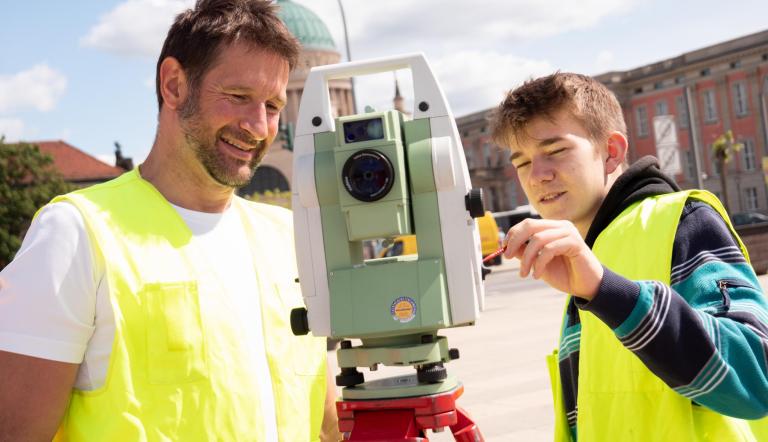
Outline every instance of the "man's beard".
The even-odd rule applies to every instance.
[[[251,145],[257,145],[254,157],[247,165],[247,173],[240,172],[246,163],[218,152],[216,145],[226,129],[221,129],[211,136],[213,130],[204,123],[199,111],[197,94],[192,93],[178,110],[187,146],[193,150],[197,159],[211,177],[219,184],[233,188],[238,188],[247,184],[251,181],[256,169],[260,162],[267,147],[264,140],[257,140],[240,130],[226,130],[228,136]]]

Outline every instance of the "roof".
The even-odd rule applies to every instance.
[[[313,12],[307,8],[290,0],[277,0],[278,10],[278,15],[285,24],[289,30],[299,41],[304,49],[312,49],[319,50],[336,51],[335,43],[325,23]]]
[[[65,180],[71,182],[98,181],[103,181],[114,178],[125,172],[124,169],[109,165],[73,146],[61,140],[55,141],[30,141],[26,143],[38,146],[41,152],[48,154],[53,158],[53,163],[55,167],[62,175]]]

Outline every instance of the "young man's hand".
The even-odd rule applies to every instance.
[[[603,275],[603,267],[584,241],[576,228],[571,222],[559,220],[527,219],[510,228],[504,241],[507,247],[504,255],[508,258],[517,257],[520,261],[520,277],[526,277],[532,272],[534,278],[543,280],[556,289],[590,301],[596,294]]]

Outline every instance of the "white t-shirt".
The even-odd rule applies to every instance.
[[[103,261],[93,254],[82,216],[74,206],[64,201],[46,206],[32,223],[14,260],[0,272],[0,350],[46,359],[80,364],[74,387],[80,390],[93,390],[104,385],[114,336],[115,326]],[[213,299],[217,296],[229,296],[238,317],[232,319],[240,322],[251,351],[252,366],[257,368],[254,375],[259,382],[260,398],[268,440],[277,440],[273,390],[264,344],[258,286],[253,259],[247,243],[242,221],[237,211],[231,208],[222,213],[198,212],[174,206],[193,234],[193,239],[205,253],[206,262],[197,264],[204,268],[198,283],[201,299]],[[226,287],[226,294],[221,293],[221,286]],[[206,292],[214,295],[202,296]]]

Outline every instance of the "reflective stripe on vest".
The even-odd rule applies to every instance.
[[[132,441],[236,441],[262,441],[265,437],[259,401],[259,386],[246,355],[248,351],[226,303],[202,299],[197,287],[198,274],[193,263],[201,256],[186,225],[171,205],[135,170],[111,181],[54,199],[73,203],[82,215],[96,256],[103,256],[111,303],[115,318],[115,335],[105,385],[94,391],[73,391],[71,402],[55,440]],[[290,309],[303,304],[295,278],[296,273],[289,211],[234,199],[232,207],[241,214],[257,267],[265,345],[273,387],[278,434],[281,441],[317,441],[323,417],[326,386],[325,339],[293,336],[289,323]]]
[[[611,329],[590,312],[579,311],[581,322],[581,341],[579,359],[577,438],[579,442],[648,441],[760,441],[768,429],[768,419],[746,421],[722,415],[701,406],[693,405],[690,400],[675,392],[656,376],[630,351],[624,348]],[[746,249],[731,225],[724,209],[715,196],[705,191],[691,190],[647,198],[632,205],[616,218],[598,237],[593,248],[594,253],[605,266],[631,280],[657,280],[669,285],[673,244],[683,207],[689,198],[700,200],[715,208],[721,215],[738,241],[745,256],[749,260]],[[555,431],[556,441],[569,441],[570,435],[562,404],[561,383],[555,354],[548,358],[556,405]]]

